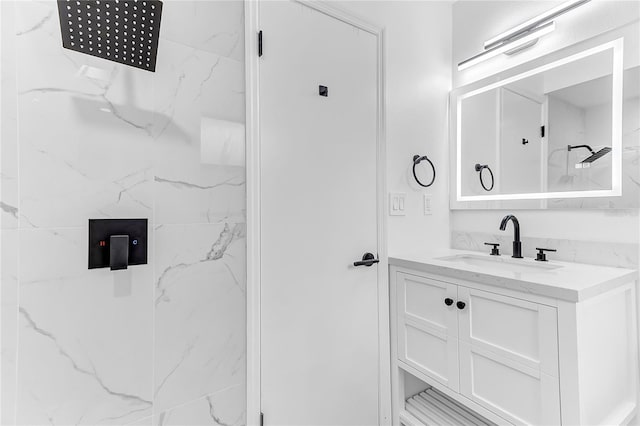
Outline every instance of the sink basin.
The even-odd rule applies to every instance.
[[[455,255],[437,258],[439,260],[445,261],[457,264],[478,267],[483,267],[496,269],[504,271],[515,272],[544,272],[560,268],[563,266],[521,259],[515,259],[510,257],[494,256],[487,256],[468,254]]]

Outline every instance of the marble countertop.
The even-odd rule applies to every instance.
[[[489,262],[485,265],[473,265],[450,261],[441,258],[456,256],[470,256],[481,261],[486,257],[488,261],[493,259],[488,253],[451,249],[444,249],[426,253],[389,256],[389,265],[392,265],[453,278],[461,279],[498,287],[574,302],[582,301],[638,279],[638,270],[556,261],[552,260],[541,265],[545,268],[556,268],[536,270],[532,267],[542,264],[529,258],[521,259],[513,259],[507,255],[501,256],[502,260],[514,265],[523,264],[523,271],[511,271],[492,266]]]

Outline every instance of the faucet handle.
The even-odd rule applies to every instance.
[[[491,252],[490,255],[494,255],[499,256],[500,254],[500,252],[498,248],[501,245],[498,243],[493,243],[485,242],[484,244],[488,246],[492,246]]]
[[[545,251],[548,252],[555,252],[558,250],[554,249],[541,248],[537,248],[535,249],[539,251],[538,252],[536,256],[536,261],[547,261]]]

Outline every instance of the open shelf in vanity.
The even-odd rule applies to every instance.
[[[446,424],[476,426],[488,426],[496,424],[466,407],[434,386],[419,378],[420,373],[406,371],[411,367],[398,365],[398,374],[400,386],[399,392],[404,403],[399,409],[398,418],[400,425],[407,426],[441,425]]]
[[[537,272],[528,273],[497,271],[489,268],[452,266],[440,257],[423,256],[423,260],[390,258],[393,425],[417,426],[443,423],[437,408],[431,421],[420,420],[407,409],[407,400],[428,390],[453,406],[439,411],[455,412],[454,407],[477,416],[481,424],[627,424],[636,413],[638,390],[637,376],[638,364],[636,321],[636,271],[556,262],[558,268],[549,274]],[[602,388],[615,395],[602,397]],[[450,251],[449,255],[462,255],[456,251]]]

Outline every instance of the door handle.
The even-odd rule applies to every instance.
[[[379,259],[376,259],[374,255],[371,253],[367,252],[362,256],[362,260],[361,261],[357,261],[352,264],[355,266],[365,266],[369,267],[376,263],[379,263]]]

